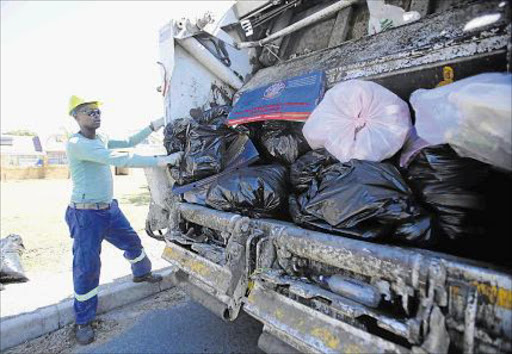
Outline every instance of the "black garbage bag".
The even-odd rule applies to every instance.
[[[310,181],[309,188],[301,194],[290,196],[290,213],[295,223],[310,228],[371,240],[378,240],[401,241],[414,245],[430,245],[435,243],[435,235],[432,231],[430,217],[415,202],[412,192],[406,184],[397,169],[392,164],[376,162],[352,160],[346,163],[338,162],[324,168]],[[298,170],[297,165],[302,164],[307,169],[306,161],[314,162],[312,156],[317,155],[319,160],[325,160],[325,154],[313,151],[301,157],[292,168]]]
[[[164,143],[169,154],[178,151],[184,151],[184,157],[179,166],[172,167],[170,171],[171,175],[178,185],[185,185],[204,178],[221,172],[225,166],[226,151],[237,139],[241,133],[230,128],[224,123],[230,110],[230,106],[218,106],[204,112],[191,110],[195,119],[178,119],[166,126]]]
[[[215,106],[209,109],[204,111],[197,115],[196,119],[200,124],[217,125],[225,125],[227,117],[232,108],[231,106],[227,105],[223,105],[221,106]]]
[[[320,173],[327,167],[339,161],[325,149],[316,149],[304,155],[293,164],[290,169],[290,180],[292,188],[298,193],[306,191],[314,180],[318,178]]]
[[[174,120],[167,125],[164,130],[164,145],[166,149],[168,154],[170,154],[181,151],[185,151],[186,139],[186,133],[189,126],[192,121],[188,119],[183,118]]]
[[[278,217],[286,212],[288,195],[287,186],[287,169],[283,166],[276,164],[270,165],[241,168],[232,172],[231,174],[222,176],[211,185],[207,194],[206,201],[206,205],[218,210],[235,212],[252,217],[270,217],[274,216]]]
[[[507,199],[512,195],[512,173],[508,173],[491,168],[489,176],[485,181],[484,186],[484,191],[486,198],[485,204],[486,208],[484,215],[486,232],[485,237],[476,238],[473,242],[464,242],[464,250],[459,246],[455,248],[462,253],[460,255],[479,259],[496,264],[502,265],[508,268],[512,268],[512,258],[508,247],[503,247],[504,242],[504,236],[510,234],[511,225],[512,205]]]
[[[433,212],[443,238],[454,241],[464,238],[482,237],[485,232],[484,213],[486,209],[485,182],[489,175],[490,166],[470,158],[462,158],[447,144],[423,148],[412,160],[407,170],[407,181],[420,200]]]
[[[311,150],[307,142],[302,133],[303,123],[298,122],[280,121],[271,120],[262,122],[256,134],[256,144],[264,157],[270,161],[288,165],[292,164],[299,157]]]
[[[186,135],[186,143],[184,151],[184,156],[179,166],[171,168],[171,175],[176,182],[180,185],[187,184],[218,173],[223,170],[223,158],[226,148],[226,139],[229,133],[225,128],[212,125],[201,125],[194,122],[189,125]]]
[[[12,234],[0,240],[0,281],[4,283],[7,282],[20,282],[27,281],[28,279],[25,274],[21,261],[21,255],[25,249],[22,239],[19,235]]]

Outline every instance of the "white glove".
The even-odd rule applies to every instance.
[[[154,131],[156,132],[157,131],[165,125],[163,116],[162,118],[155,120],[150,123],[150,128]]]
[[[162,167],[166,167],[168,165],[176,166],[180,163],[182,158],[183,158],[184,153],[182,152],[178,152],[165,156],[161,156],[157,158],[157,162],[158,166]]]

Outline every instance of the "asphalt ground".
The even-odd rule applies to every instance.
[[[198,304],[188,300],[169,309],[152,310],[142,315],[132,327],[112,338],[107,342],[98,346],[90,348],[83,347],[77,350],[78,353],[102,354],[107,353],[263,353],[256,345],[263,326],[244,312],[235,322],[227,323]]]

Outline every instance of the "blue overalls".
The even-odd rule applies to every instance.
[[[152,130],[148,127],[125,140],[109,140],[105,137],[98,136],[93,139],[87,138],[78,133],[73,135],[68,141],[66,148],[73,185],[72,202],[67,209],[65,218],[74,241],[73,246],[73,277],[75,297],[74,306],[77,324],[86,324],[95,318],[98,299],[97,297],[101,263],[100,259],[101,245],[103,238],[124,252],[125,257],[131,264],[133,275],[137,277],[148,274],[151,270],[151,262],[145,254],[140,239],[128,221],[119,208],[117,201],[113,199],[113,181],[110,166],[129,167],[148,167],[157,166],[157,158],[153,156],[142,156],[134,154],[116,152],[112,149],[133,147],[150,135]],[[110,206],[106,209],[95,210],[88,207],[101,204]],[[77,203],[86,204],[87,209],[76,209]]]
[[[133,275],[137,277],[148,274],[151,270],[151,263],[144,251],[139,237],[119,208],[117,201],[113,199],[110,208],[101,210],[84,210],[67,207],[65,218],[70,230],[70,234],[73,239],[73,279],[75,296],[74,305],[76,324],[86,324],[95,319],[98,301],[98,289],[101,263],[100,256],[103,238],[124,252],[124,257],[130,262]]]

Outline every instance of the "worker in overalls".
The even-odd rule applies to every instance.
[[[71,199],[65,216],[73,242],[73,276],[74,288],[75,336],[79,344],[90,344],[94,339],[94,333],[90,322],[95,318],[98,301],[98,289],[101,264],[100,260],[101,244],[104,239],[125,252],[124,256],[131,264],[134,282],[144,282],[155,283],[161,281],[163,277],[151,273],[151,263],[144,251],[139,237],[119,208],[117,200],[113,199],[113,182],[110,166],[125,167],[145,167],[174,165],[178,164],[182,156],[181,152],[162,157],[144,156],[128,153],[120,153],[111,149],[135,147],[153,132],[159,130],[164,124],[163,118],[154,121],[141,131],[125,140],[110,140],[96,133],[101,123],[100,102],[83,99],[72,95],[69,105],[69,114],[77,121],[80,131],[71,136],[66,147],[73,187]]]

